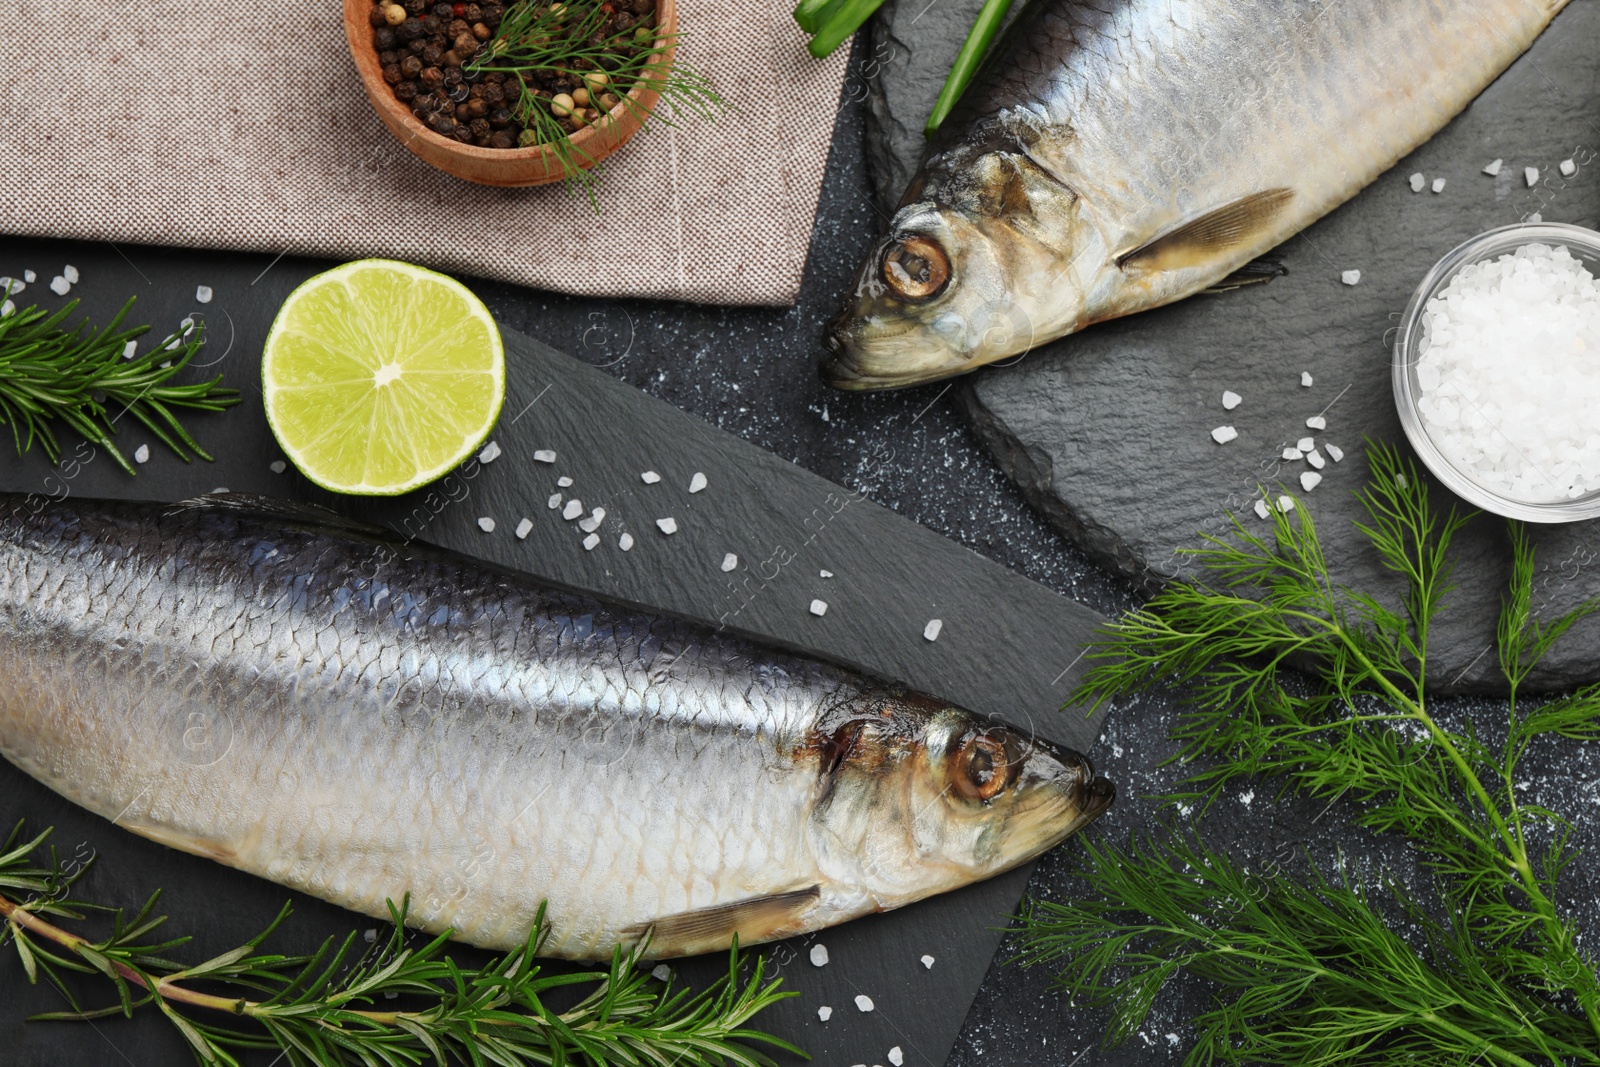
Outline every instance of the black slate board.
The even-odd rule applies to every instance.
[[[37,454],[8,467],[0,489],[96,497],[179,499],[223,487],[318,502],[485,559],[733,628],[901,679],[1091,752],[1098,725],[1057,709],[1072,686],[1081,645],[1101,617],[798,467],[720,431],[522,335],[508,332],[509,392],[497,439],[505,454],[489,465],[470,463],[433,490],[395,501],[344,501],[318,492],[295,474],[270,472],[277,453],[263,422],[254,376],[261,340],[279,302],[315,265],[290,260],[252,285],[259,264],[243,260],[232,267],[209,266],[204,281],[229,297],[203,309],[168,287],[140,306],[141,316],[166,327],[188,312],[203,312],[212,330],[211,362],[247,393],[240,410],[190,423],[219,461],[185,466],[161,450],[130,480],[103,457],[79,452],[54,470]],[[805,961],[808,939],[775,948],[771,959],[801,996],[764,1015],[764,1025],[793,1039],[823,1062],[882,1062],[897,1044],[909,1065],[943,1063],[1028,877],[1026,868],[980,886],[818,935],[834,961],[821,970]],[[167,909],[198,939],[195,953],[231,947],[269,918],[288,891],[112,830],[0,763],[1,815],[56,825],[63,854],[91,848],[102,857],[85,888],[93,898],[129,901],[165,886]],[[54,990],[24,988],[16,968],[0,966],[0,1039],[20,1067],[62,1063],[180,1062],[185,1054],[161,1019],[100,1022],[92,1029],[21,1023],[26,1014],[62,1007]],[[545,507],[560,475],[574,478],[571,494],[607,509],[602,546],[585,552],[580,531]],[[107,319],[118,295],[135,289],[138,268],[106,258],[78,292],[95,321]],[[298,915],[289,951],[351,927],[350,915],[294,894]],[[935,616],[946,624],[936,644],[922,639],[923,625]],[[669,539],[653,526],[665,514],[678,518],[680,530]],[[851,1003],[858,991],[873,997],[877,1010],[861,1015]],[[692,496],[686,487],[696,470],[707,474],[708,489]],[[40,286],[25,295],[51,308],[61,303]],[[123,430],[129,452],[148,439],[134,426]],[[730,576],[719,565],[730,550],[745,564]],[[522,515],[535,521],[525,542],[512,533]],[[556,450],[553,466],[532,461],[533,450]],[[831,605],[822,619],[806,611],[813,597]],[[624,529],[638,540],[631,553],[615,547]],[[647,487],[637,475],[656,469],[664,481]],[[696,978],[710,974],[715,960],[690,965]],[[825,1027],[814,1013],[824,1003],[836,1010]],[[496,517],[496,533],[484,534],[476,521]],[[926,952],[938,958],[931,972],[917,961]]]
[[[1474,234],[1541,212],[1545,220],[1595,227],[1599,218],[1600,68],[1589,45],[1600,36],[1600,5],[1575,2],[1525,56],[1446,129],[1359,196],[1273,253],[1292,273],[1268,285],[1221,296],[1204,296],[1101,326],[1037,349],[1013,365],[980,373],[962,391],[976,428],[1030,501],[1095,559],[1149,587],[1185,572],[1180,550],[1227,528],[1230,511],[1258,530],[1266,529],[1251,511],[1258,485],[1283,486],[1298,495],[1319,525],[1335,579],[1363,588],[1399,590],[1351,523],[1361,513],[1350,493],[1366,476],[1360,453],[1363,437],[1406,446],[1394,408],[1389,375],[1391,331],[1422,275],[1445,253]],[[1499,599],[1510,569],[1502,522],[1486,517],[1462,535],[1453,606],[1434,633],[1432,679],[1441,690],[1487,691],[1501,685],[1491,648]],[[1592,523],[1534,529],[1541,564],[1538,601],[1552,615],[1600,593],[1600,526]],[[893,11],[877,36],[896,45],[896,59],[884,65],[869,115],[891,105],[903,114],[924,115],[937,86],[916,61],[919,50],[938,56],[947,43],[921,20]],[[1582,623],[1542,666],[1533,684],[1552,690],[1600,679],[1600,617]],[[1306,464],[1279,462],[1282,450],[1304,436],[1335,443],[1352,458],[1323,470],[1324,482],[1308,495],[1297,482]],[[1416,172],[1448,181],[1443,193],[1412,193],[1407,178]],[[1219,448],[1208,435],[1222,424],[1236,426],[1240,439]],[[1244,395],[1244,405],[1229,413],[1220,404],[1225,388]],[[884,125],[885,137],[868,140],[918,149]],[[1326,413],[1327,433],[1305,428],[1306,417]],[[1541,168],[1540,184],[1529,189],[1522,173],[1526,165]],[[1480,172],[1495,157],[1506,161],[1498,178]],[[1342,285],[1341,272],[1362,270],[1359,286]],[[1567,158],[1583,165],[1566,179],[1557,168]],[[879,191],[893,175],[879,163]],[[1313,388],[1299,385],[1302,370],[1313,373]]]

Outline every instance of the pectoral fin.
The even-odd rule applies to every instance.
[[[760,897],[669,916],[627,928],[623,933],[633,939],[651,933],[649,957],[690,955],[727,948],[736,934],[742,944],[758,943],[798,933],[800,917],[820,901],[820,886],[814,885],[804,889]]]
[[[1279,188],[1255,193],[1183,223],[1117,258],[1119,267],[1155,271],[1167,271],[1204,266],[1253,242],[1273,229],[1295,195],[1293,189]]]

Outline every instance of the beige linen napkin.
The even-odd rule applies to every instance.
[[[686,116],[678,129],[653,124],[606,162],[597,190],[601,213],[561,185],[515,191],[478,187],[438,172],[403,149],[372,112],[349,56],[338,3],[246,0],[20,0],[6,37],[13,45],[0,73],[0,233],[307,254],[341,259],[371,256],[401,258],[457,272],[575,293],[667,298],[726,304],[783,304],[795,301],[849,50],[813,61],[789,13],[793,0],[680,0],[681,59],[705,73],[738,110],[709,124]]]

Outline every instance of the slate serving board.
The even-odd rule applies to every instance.
[[[975,427],[1031,502],[1094,558],[1150,588],[1186,572],[1180,550],[1227,528],[1231,512],[1264,531],[1251,509],[1259,486],[1295,493],[1319,525],[1335,580],[1398,596],[1398,585],[1351,523],[1362,514],[1350,491],[1364,483],[1363,438],[1407,446],[1395,412],[1389,377],[1391,332],[1418,282],[1436,260],[1481,231],[1541,213],[1544,220],[1595,227],[1600,218],[1600,69],[1590,44],[1600,36],[1600,4],[1577,2],[1569,5],[1531,50],[1446,129],[1353,200],[1273,253],[1291,272],[1271,284],[1220,296],[1205,296],[1096,327],[1035,350],[1016,364],[979,373],[961,389]],[[1496,691],[1502,683],[1490,648],[1510,561],[1502,521],[1487,516],[1459,538],[1458,588],[1434,636],[1432,678],[1442,690]],[[887,111],[918,130],[938,88],[925,59],[943,55],[945,30],[926,29],[936,16],[959,23],[978,2],[942,0],[919,20],[914,0],[890,13],[875,33],[896,57],[883,65],[868,117],[882,132],[868,141],[901,153],[892,166],[871,155],[880,194],[904,172],[906,155],[921,148],[877,116]],[[1600,594],[1600,524],[1532,528],[1541,561],[1535,601],[1549,615]],[[1559,689],[1600,679],[1600,617],[1577,626],[1532,680],[1543,689]],[[1306,463],[1280,461],[1282,450],[1305,435],[1340,446],[1349,458],[1322,471],[1324,482],[1307,495],[1298,483]],[[1442,193],[1412,191],[1407,179],[1416,172],[1447,181]],[[1219,448],[1208,434],[1223,424],[1237,427],[1239,439]],[[1242,394],[1244,403],[1231,413],[1220,405],[1224,389]],[[1317,413],[1327,418],[1326,433],[1304,426]],[[1497,178],[1481,172],[1496,157],[1505,161]],[[1343,285],[1341,273],[1360,269],[1359,285]],[[1571,178],[1558,171],[1569,158],[1580,166]],[[1529,166],[1541,170],[1534,188],[1523,177]],[[1312,372],[1313,387],[1300,386],[1301,371]]]
[[[1058,708],[1075,682],[1082,645],[1101,617],[838,486],[681,412],[523,335],[508,332],[509,396],[496,439],[504,453],[490,464],[471,462],[434,488],[392,501],[354,501],[324,495],[291,471],[275,475],[268,465],[279,457],[260,412],[257,359],[270,318],[291,287],[325,265],[289,259],[252,283],[264,262],[208,263],[204,279],[188,277],[179,254],[140,253],[140,266],[163,276],[161,287],[138,286],[140,269],[105,251],[84,267],[84,310],[101,323],[134,288],[153,294],[140,302],[138,319],[170,326],[187,313],[202,313],[212,333],[206,362],[246,392],[239,410],[189,421],[219,461],[185,465],[155,446],[136,480],[86,449],[54,468],[38,454],[6,463],[0,489],[62,496],[179,499],[222,487],[320,503],[487,560],[710,622],[903,680],[1092,753],[1099,724]],[[800,996],[762,1017],[762,1025],[795,1041],[823,1063],[884,1063],[894,1045],[913,1066],[943,1064],[1032,866],[986,884],[774,948],[771,962]],[[0,817],[57,826],[62,855],[97,852],[85,895],[130,903],[161,886],[177,927],[197,935],[196,953],[232,947],[262,925],[289,896],[299,913],[280,950],[305,950],[323,937],[370,924],[310,898],[116,831],[0,762]],[[24,986],[18,967],[0,966],[0,1042],[16,1065],[181,1062],[186,1054],[165,1022],[152,1016],[80,1027],[22,1023],[26,1014],[63,1008],[58,992]],[[582,532],[545,505],[557,491],[606,509],[601,546],[586,552]],[[819,970],[806,962],[810,941],[826,943],[833,962]],[[201,279],[219,294],[208,307],[188,299]],[[704,981],[722,961],[691,961],[689,975]],[[39,284],[24,295],[48,308],[62,303]],[[137,426],[122,431],[128,452],[149,439]],[[852,1005],[858,992],[871,996],[877,1009],[866,1015]],[[945,622],[936,643],[922,637],[928,619]],[[663,536],[654,520],[671,515],[678,533]],[[526,541],[512,533],[525,515],[534,522]],[[806,610],[814,597],[830,605],[821,619]],[[696,471],[708,477],[705,491],[687,492]],[[541,448],[557,452],[554,465],[532,460]],[[625,530],[637,540],[631,553],[616,547]],[[720,569],[729,551],[742,561],[731,574]],[[815,1015],[824,1003],[836,1010],[826,1026]],[[653,468],[661,483],[644,485],[638,474]],[[498,521],[492,535],[478,528],[483,515]],[[937,958],[931,971],[918,962],[925,952]]]

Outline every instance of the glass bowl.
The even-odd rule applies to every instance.
[[[1428,303],[1444,289],[1465,266],[1500,256],[1532,243],[1566,247],[1593,274],[1600,277],[1600,233],[1573,225],[1547,223],[1514,224],[1485,232],[1451,251],[1425,276],[1406,308],[1394,346],[1392,376],[1395,399],[1400,419],[1410,443],[1429,470],[1453,493],[1475,506],[1500,515],[1537,523],[1564,523],[1600,517],[1600,491],[1557,502],[1541,503],[1505,496],[1456,466],[1433,440],[1418,405],[1421,395],[1416,366],[1424,333],[1423,317]]]

